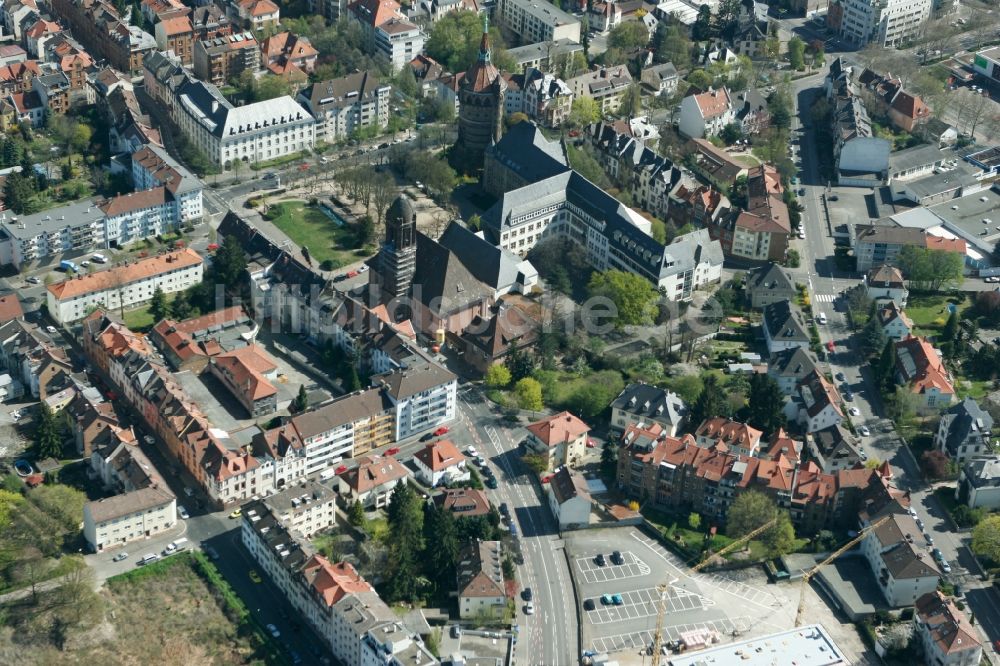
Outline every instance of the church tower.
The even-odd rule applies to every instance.
[[[465,74],[459,85],[458,96],[460,104],[458,123],[458,139],[455,148],[456,166],[469,173],[475,173],[483,168],[486,147],[500,140],[507,85],[496,66],[492,64],[488,30],[488,17],[483,16],[483,32],[477,61]]]
[[[382,302],[405,296],[408,292],[415,274],[416,254],[416,229],[415,214],[407,198],[400,194],[390,206],[386,213],[386,236],[380,251],[378,265],[379,281]]]

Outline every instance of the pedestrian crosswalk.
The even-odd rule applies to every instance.
[[[835,294],[816,294],[814,297],[814,301],[819,302],[826,302],[831,303],[835,301],[838,295]]]

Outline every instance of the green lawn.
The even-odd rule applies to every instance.
[[[730,158],[735,162],[749,168],[757,166],[761,163],[758,158],[751,154],[730,154]]]
[[[137,332],[146,332],[150,329],[157,323],[150,312],[148,304],[141,307],[130,310],[126,310],[124,314],[124,324],[131,330]],[[168,305],[173,299],[174,294],[165,294]]]
[[[355,237],[349,226],[338,226],[317,207],[308,205],[303,201],[289,201],[272,205],[267,217],[298,245],[307,247],[311,256],[317,264],[330,260],[337,267],[357,261]]]
[[[949,313],[946,306],[948,302],[958,301],[958,310],[960,315],[970,304],[964,296],[959,299],[938,294],[911,296],[904,312],[914,321],[914,335],[935,335],[941,330],[949,317]]]

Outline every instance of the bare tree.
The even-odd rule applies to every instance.
[[[387,209],[398,193],[394,179],[390,175],[382,173],[378,175],[374,180],[372,187],[372,202],[375,209],[377,223],[380,228],[384,220],[384,215]]]
[[[29,546],[21,551],[18,555],[18,561],[16,569],[16,575],[18,580],[28,585],[30,589],[33,603],[38,603],[38,584],[45,580],[52,566],[53,561],[45,557],[37,547]]]

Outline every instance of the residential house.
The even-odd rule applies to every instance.
[[[939,582],[939,573],[925,545],[925,539],[914,518],[906,513],[890,513],[889,521],[867,532],[861,543],[861,550],[877,580],[879,588],[890,607],[896,608],[913,605],[919,598],[936,590]],[[873,524],[881,515],[870,515],[864,523]]]
[[[917,397],[922,408],[939,410],[949,405],[955,396],[955,392],[950,376],[941,359],[939,353],[926,338],[911,336],[895,343],[896,359],[896,383],[908,386]]]
[[[817,463],[825,474],[834,474],[842,470],[852,469],[865,461],[861,456],[859,442],[841,424],[835,424],[806,434],[805,443],[811,459]]]
[[[416,469],[416,476],[419,481],[429,487],[466,481],[470,479],[471,473],[465,457],[450,439],[444,439],[428,443],[413,456],[413,463]]]
[[[267,415],[276,411],[278,392],[272,381],[277,381],[277,365],[260,346],[252,344],[212,356],[208,363],[209,372],[227,389],[253,418]]]
[[[593,99],[598,105],[603,115],[615,113],[619,108],[623,99],[633,82],[632,76],[625,65],[595,67],[589,72],[570,79],[566,81],[573,94],[573,99],[584,97]]]
[[[898,341],[906,338],[910,336],[913,329],[913,323],[903,310],[897,307],[896,303],[890,300],[883,305],[877,306],[876,317],[884,332],[887,338]]]
[[[720,417],[708,418],[699,425],[694,434],[698,446],[705,448],[714,448],[722,445],[722,450],[738,456],[754,457],[758,455],[760,442],[763,433],[759,430],[740,422]]]
[[[174,526],[177,520],[176,511],[176,497],[165,488],[151,486],[139,490],[85,503],[83,509],[83,535],[93,552],[100,552],[138,540],[152,537]]]
[[[524,72],[521,96],[521,104],[519,110],[542,126],[553,128],[559,127],[569,117],[574,97],[573,93],[568,84],[556,76],[530,67]]]
[[[768,361],[768,373],[777,383],[782,393],[787,396],[793,395],[800,382],[815,371],[819,370],[819,365],[814,355],[805,346],[795,346],[772,353]]]
[[[756,309],[762,309],[766,306],[782,301],[793,302],[797,296],[796,286],[788,271],[782,265],[772,262],[753,268],[746,273],[744,291],[752,307]]]
[[[745,211],[735,211],[733,216],[720,218],[708,228],[713,237],[719,239],[725,253],[734,258],[754,262],[761,261],[784,262],[792,231],[789,210],[782,196],[783,190],[777,170],[767,165],[761,165],[748,170],[747,183],[747,206]]]
[[[984,456],[968,460],[960,467],[958,483],[955,492],[955,498],[957,502],[961,502],[974,509],[979,508],[990,511],[1000,510],[1000,458],[993,456]]]
[[[400,5],[394,0],[357,0],[348,6],[350,17],[360,25],[370,53],[386,60],[394,72],[401,69],[423,51],[426,37],[419,27],[409,22],[401,11]]]
[[[808,349],[810,345],[810,338],[802,315],[798,308],[788,300],[774,302],[768,305],[764,306],[762,326],[768,353],[772,355],[777,352],[798,347]]]
[[[674,392],[643,383],[634,383],[627,386],[615,399],[611,404],[611,413],[610,429],[623,432],[630,426],[644,424],[659,424],[670,437],[676,436],[685,423],[688,412],[688,408],[682,399]]]
[[[314,83],[300,92],[296,98],[316,120],[316,140],[332,143],[348,138],[356,131],[365,128],[385,129],[389,121],[392,87],[382,83],[373,71],[360,71],[336,79]]]
[[[463,619],[470,619],[487,616],[501,617],[507,608],[507,598],[502,569],[502,547],[500,541],[478,541],[468,543],[461,549],[456,567],[459,615]]]
[[[885,264],[871,268],[865,275],[865,285],[869,298],[876,301],[889,300],[893,302],[900,308],[906,308],[908,293],[902,273],[898,268]]]
[[[801,380],[790,402],[786,403],[785,412],[790,421],[797,420],[806,433],[812,433],[841,423],[844,419],[844,414],[841,406],[842,400],[838,391],[817,369]]]
[[[732,156],[705,139],[695,138],[685,144],[685,151],[691,155],[689,163],[693,171],[718,188],[727,189],[740,177],[748,175],[748,168],[742,164],[734,160]]]
[[[471,488],[447,488],[433,497],[437,506],[451,513],[455,519],[488,516],[491,511],[491,505],[484,491]]]
[[[409,476],[408,469],[392,456],[372,455],[359,459],[357,466],[338,476],[338,491],[348,505],[358,500],[365,508],[384,508],[388,503],[392,491],[399,483],[406,483]]]
[[[287,31],[266,37],[260,44],[263,67],[269,69],[273,67],[280,68],[270,70],[274,73],[290,66],[303,73],[312,73],[319,53],[311,44],[308,38],[295,35]]]
[[[569,412],[565,411],[527,425],[528,434],[527,447],[533,451],[545,457],[548,471],[563,466],[573,466],[579,463],[584,455],[590,426]]]
[[[945,596],[942,592],[935,590],[916,599],[913,620],[914,637],[921,647],[926,663],[944,666],[976,666],[984,658],[981,640],[971,621],[953,600]]]
[[[681,101],[678,129],[682,137],[690,139],[704,138],[718,134],[722,129],[736,120],[736,107],[728,89],[724,87],[720,89],[711,89],[707,92],[690,94]]]
[[[558,523],[560,531],[582,527],[586,527],[589,523],[592,500],[586,480],[581,473],[572,470],[568,467],[561,467],[552,476],[548,484],[547,492],[550,509]]]
[[[50,4],[51,11],[68,25],[74,37],[81,42],[94,59],[105,59],[117,70],[136,76],[142,72],[142,64],[145,57],[157,48],[155,38],[136,25],[131,25],[119,15],[113,4],[104,0],[53,0]]]
[[[191,13],[190,18],[194,35],[194,41],[202,41],[233,34],[233,24],[222,8],[215,3],[195,7]]]
[[[679,75],[673,64],[668,62],[651,66],[641,70],[640,79],[643,85],[655,96],[667,95],[669,96],[675,94],[679,81]]]
[[[842,58],[838,58],[831,63],[826,82],[827,95],[833,107],[832,117],[833,153],[837,168],[837,180],[840,185],[869,187],[880,185],[888,175],[890,145],[887,140],[875,136],[867,110],[858,94],[857,88],[851,77],[851,69]]]
[[[285,527],[306,538],[336,526],[336,493],[328,487],[315,481],[304,480],[261,499],[254,499],[242,506],[242,513],[253,522],[254,516],[272,515]]]
[[[280,8],[270,0],[232,0],[228,7],[233,20],[239,23],[245,28],[260,33],[277,28],[280,18]]]
[[[993,423],[992,416],[971,397],[967,397],[949,408],[942,414],[934,439],[934,447],[960,465],[967,460],[992,453],[994,447],[991,439]]]
[[[491,316],[487,318],[477,316],[459,336],[449,335],[449,339],[453,340],[454,348],[462,350],[463,359],[478,371],[485,375],[491,366],[505,361],[514,349],[522,350],[531,349],[538,340],[539,324],[529,317],[518,306],[509,306],[500,300],[491,310]]]
[[[743,134],[747,136],[756,135],[770,127],[770,113],[766,99],[758,90],[751,88],[737,94],[733,102],[734,108],[735,121],[740,127]]]

